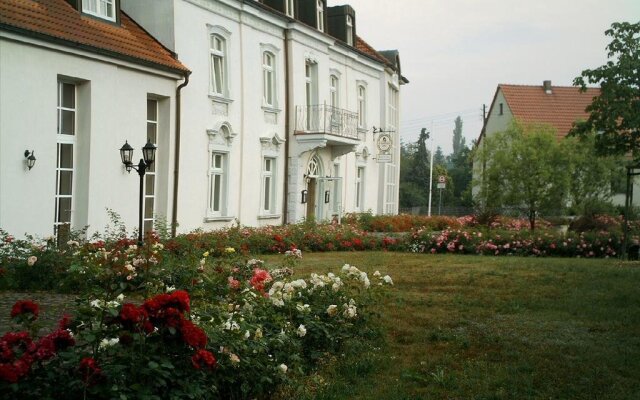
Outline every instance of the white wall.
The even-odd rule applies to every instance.
[[[45,236],[53,234],[55,182],[56,176],[57,83],[60,76],[78,81],[78,145],[76,149],[73,217],[75,230],[89,224],[89,232],[101,231],[108,222],[107,207],[119,213],[129,228],[137,227],[138,207],[138,178],[134,171],[130,176],[125,171],[120,160],[119,149],[126,139],[136,149],[134,157],[141,157],[140,149],[146,142],[146,103],[149,93],[167,98],[162,105],[163,114],[161,122],[162,138],[158,145],[159,191],[159,212],[167,216],[171,201],[170,196],[173,134],[175,79],[167,74],[154,75],[150,70],[138,70],[135,65],[95,59],[88,53],[68,54],[68,49],[34,41],[30,44],[20,43],[21,38],[4,34],[0,39],[0,152],[0,227],[16,235],[26,233]],[[33,150],[38,161],[30,172],[25,166],[23,153],[26,149]]]

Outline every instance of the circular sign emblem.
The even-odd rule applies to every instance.
[[[378,137],[377,144],[378,148],[382,151],[387,151],[391,148],[392,144],[392,140],[388,134],[380,134],[379,139]]]
[[[446,177],[442,175],[440,175],[438,179],[438,182],[441,183],[446,183]]]

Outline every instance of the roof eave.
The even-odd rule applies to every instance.
[[[38,32],[4,23],[0,23],[0,30],[5,30],[9,32],[15,33],[56,44],[67,46],[101,55],[106,56],[133,63],[161,70],[167,72],[176,73],[180,75],[190,74],[192,72],[185,67],[184,69],[175,67],[128,55],[111,50],[85,44]]]

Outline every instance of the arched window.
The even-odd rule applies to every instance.
[[[210,89],[212,94],[223,96],[226,94],[226,73],[225,69],[226,59],[226,40],[221,36],[213,33],[210,37]]]
[[[362,129],[366,129],[366,112],[367,108],[366,89],[363,85],[359,85],[357,91],[358,91],[357,95],[358,103],[358,127]]]
[[[322,176],[323,172],[323,168],[322,161],[317,157],[319,156],[315,155],[310,159],[307,169],[306,174],[307,177],[317,177]]]
[[[264,105],[274,107],[276,104],[275,97],[276,93],[275,80],[275,58],[273,54],[269,52],[265,51],[263,54],[262,69],[263,67],[263,95]]]
[[[330,106],[333,107],[338,108],[339,106],[339,79],[336,75],[331,75],[330,78]]]

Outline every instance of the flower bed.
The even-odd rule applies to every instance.
[[[619,235],[603,231],[598,232],[576,233],[571,232],[564,236],[554,232],[546,231],[539,232],[521,231],[499,231],[461,230],[449,229],[436,233],[425,230],[417,230],[412,233],[409,245],[409,251],[435,254],[440,253],[470,254],[493,255],[546,256],[571,257],[602,257],[607,258],[616,256],[621,244]]]
[[[50,333],[37,338],[39,306],[28,298],[15,304],[11,312],[16,329],[0,337],[0,391],[8,397],[25,399],[200,398],[262,398],[275,391],[279,384],[312,370],[317,360],[339,351],[344,340],[355,337],[372,329],[370,308],[384,286],[393,285],[392,278],[376,273],[370,276],[353,266],[345,265],[337,274],[313,275],[305,279],[294,279],[289,275],[302,254],[298,249],[286,251],[282,268],[270,268],[261,260],[244,258],[232,248],[225,248],[223,255],[216,257],[209,251],[195,253],[177,262],[170,251],[152,237],[142,247],[125,240],[74,247],[70,249],[75,261],[68,274],[87,279],[73,316],[65,316]]]

